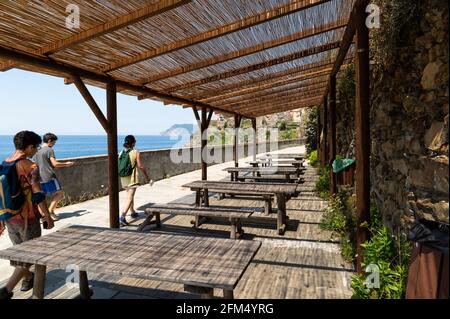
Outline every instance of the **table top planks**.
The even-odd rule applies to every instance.
[[[228,191],[226,190],[241,191],[251,193],[261,193],[284,194],[293,194],[298,193],[297,185],[293,184],[279,183],[260,183],[240,182],[218,181],[195,181],[181,186],[184,187],[191,188],[191,190],[202,189],[207,189],[210,191]]]
[[[277,159],[275,158],[282,159],[304,159],[306,155],[302,154],[288,153],[283,153],[281,154],[265,154],[258,157],[261,158],[270,158]]]
[[[235,172],[256,172],[264,174],[268,174],[285,173],[294,174],[304,169],[300,168],[297,168],[293,166],[270,166],[268,167],[231,167],[223,169],[225,171],[230,172],[228,173]]]
[[[140,233],[131,231],[82,226],[71,226],[50,234],[1,251],[0,258],[38,264],[65,269],[68,265],[83,271],[173,282],[196,286],[232,290],[236,285],[260,247],[261,242],[204,237],[154,233]]]

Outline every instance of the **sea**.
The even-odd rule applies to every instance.
[[[56,159],[73,158],[86,156],[103,155],[107,155],[107,136],[95,135],[58,135],[58,140],[54,148]],[[185,137],[182,137],[158,135],[152,135],[140,136],[136,135],[136,147],[139,151],[163,149],[182,146],[190,140]],[[5,135],[0,135],[0,162],[11,155],[14,151],[13,136]],[[125,136],[120,135],[118,138],[118,149],[119,151],[124,147],[122,146]]]

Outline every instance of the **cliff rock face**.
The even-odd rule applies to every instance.
[[[417,1],[419,16],[414,27],[407,25],[400,35],[401,43],[396,43],[392,60],[377,63],[381,51],[374,48],[372,72],[370,126],[371,124],[371,172],[372,198],[377,204],[387,225],[402,228],[409,225],[414,219],[423,218],[449,223],[449,166],[448,153],[449,89],[448,2],[440,0]],[[354,155],[354,122],[338,124],[338,153],[345,155]],[[353,107],[343,100],[337,107],[343,112],[351,111]],[[386,32],[382,25],[381,33]]]

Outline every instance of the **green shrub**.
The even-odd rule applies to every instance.
[[[325,230],[331,231],[340,235],[345,234],[346,226],[345,205],[342,200],[342,198],[338,195],[333,195],[330,199],[328,206],[323,216],[323,218],[320,224],[320,227]]]
[[[308,161],[311,166],[316,166],[318,162],[318,154],[317,150],[315,150],[311,152],[308,157]]]
[[[317,181],[315,186],[316,190],[319,194],[320,197],[325,199],[328,197],[329,191],[329,168],[327,167],[320,167],[319,170],[319,177]]]
[[[309,110],[309,111],[307,119],[305,125],[305,145],[307,154],[310,154],[312,151],[317,149],[318,131],[317,133],[318,111],[318,107],[314,107]]]
[[[371,221],[369,229],[371,234],[371,239],[361,245],[364,249],[362,266],[364,269],[369,265],[376,265],[379,269],[380,288],[375,287],[371,288],[366,285],[367,276],[364,274],[358,274],[353,276],[351,286],[353,293],[352,298],[359,299],[397,299],[404,298],[406,291],[406,287],[408,272],[408,267],[411,247],[405,236],[401,233],[396,236],[391,235],[388,228],[382,225],[378,211],[375,207],[371,207]]]

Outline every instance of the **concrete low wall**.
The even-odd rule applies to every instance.
[[[89,157],[66,159],[75,162],[75,166],[68,168],[62,168],[57,170],[57,174],[63,186],[66,196],[66,200],[77,201],[88,199],[108,193],[108,156],[91,156]],[[201,168],[200,159],[200,148],[181,148],[179,149],[167,149],[147,151],[141,151],[141,157],[145,167],[154,181],[200,169]],[[209,157],[213,161],[210,165],[227,162],[233,160],[233,148],[231,144],[224,146],[214,146],[208,147]],[[274,144],[264,143],[258,145],[258,153],[263,153],[275,150],[304,144],[304,140],[291,140],[279,142]],[[252,145],[241,145],[238,150],[240,159],[252,155]]]

